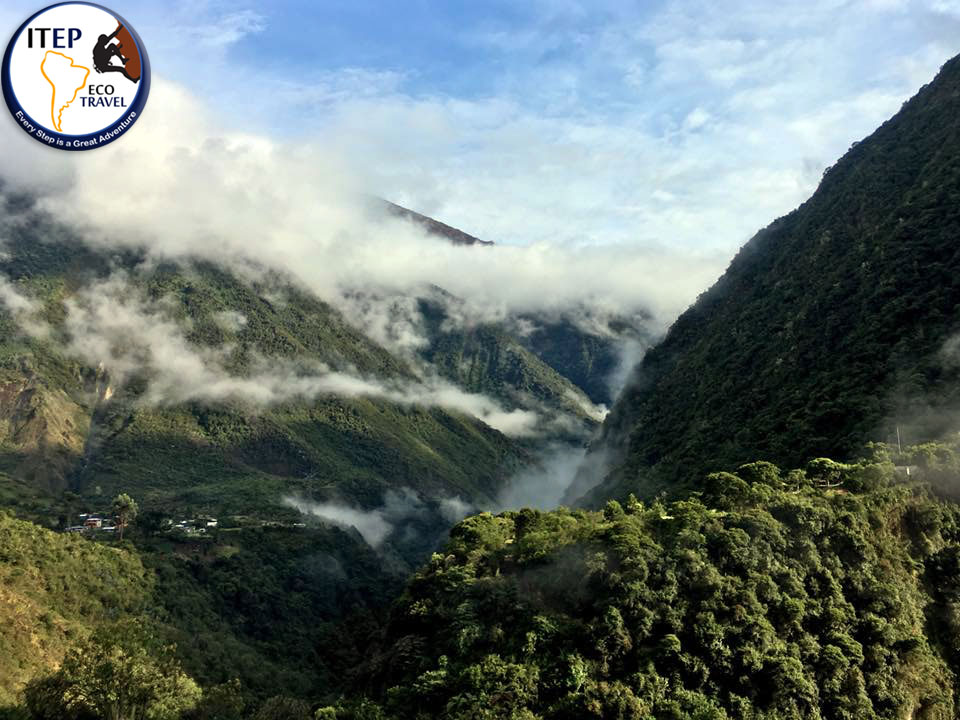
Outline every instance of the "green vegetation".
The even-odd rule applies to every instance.
[[[143,562],[157,577],[152,613],[162,624],[162,638],[174,645],[186,671],[206,688],[240,679],[245,701],[253,702],[280,693],[304,699],[318,699],[336,690],[349,668],[361,662],[367,641],[375,635],[385,608],[401,589],[408,566],[401,561],[387,562],[353,531],[323,526],[303,528],[271,527],[221,530],[218,536],[194,540],[157,537],[141,542]]]
[[[703,494],[669,504],[610,501],[603,511],[525,511],[470,517],[452,531],[450,544],[413,578],[389,625],[387,648],[367,662],[359,682],[391,718],[634,718],[638,720],[751,718],[762,720],[793,718],[954,718],[957,689],[956,588],[960,588],[960,508],[903,484],[889,461],[863,462],[852,466],[819,459],[803,471],[782,472],[770,463],[752,463],[733,473],[714,473],[705,480]]]
[[[585,308],[580,325],[568,315],[525,314],[498,322],[486,322],[467,327],[457,327],[449,322],[449,305],[456,307],[457,299],[434,287],[431,299],[421,298],[418,303],[429,342],[421,351],[421,356],[433,365],[439,373],[466,388],[500,398],[508,404],[515,404],[520,394],[540,400],[548,407],[563,408],[584,420],[592,419],[584,410],[587,402],[609,405],[613,402],[611,380],[621,364],[621,352],[624,342],[630,342],[639,347],[649,345],[653,341],[643,325],[651,319],[646,316],[593,319]],[[579,326],[591,321],[598,329],[588,331]],[[593,430],[592,423],[585,423],[585,429]]]
[[[621,355],[624,340],[635,343],[637,347],[647,347],[653,344],[653,336],[644,328],[650,317],[644,316],[630,318],[616,317],[602,321],[607,332],[588,333],[569,316],[545,317],[532,315],[520,318],[532,326],[532,331],[517,338],[522,345],[582,390],[595,403],[611,406],[615,400],[614,393],[620,388],[612,388],[611,381],[624,359]],[[584,314],[589,320],[590,314],[585,310]]]
[[[154,272],[133,278],[153,300],[172,299],[178,319],[189,320],[192,329],[188,337],[194,343],[204,346],[234,345],[229,368],[240,373],[248,369],[251,360],[255,355],[321,362],[335,368],[354,368],[362,374],[383,377],[413,377],[412,369],[346,322],[338,311],[312,294],[297,287],[287,279],[271,276],[253,283],[244,282],[231,272],[206,263],[196,263],[186,268],[174,264],[160,266]],[[224,320],[224,312],[244,320],[233,325]]]
[[[58,670],[50,675],[33,680],[25,690],[26,704],[33,719],[40,720],[84,720],[88,718],[103,718],[107,720],[176,720],[182,713],[195,707],[201,696],[201,689],[181,669],[170,648],[151,648],[154,639],[141,627],[134,624],[119,624],[101,629],[86,642],[71,649]]]
[[[13,227],[0,268],[21,291],[42,305],[44,318],[55,330],[42,341],[18,333],[7,312],[0,310],[0,323],[10,330],[0,336],[0,493],[14,497],[26,517],[38,517],[44,502],[31,500],[32,491],[57,495],[66,488],[80,492],[88,502],[127,491],[156,511],[255,514],[262,517],[278,513],[280,498],[289,494],[336,500],[368,509],[380,506],[388,489],[407,488],[432,497],[459,497],[469,502],[493,502],[506,479],[529,460],[528,450],[468,414],[368,398],[322,398],[292,401],[265,409],[230,401],[160,407],[142,403],[147,378],[134,377],[118,387],[104,370],[89,368],[64,354],[64,301],[96,280],[108,278],[112,268],[103,256],[86,249],[66,228],[52,223],[24,200],[19,210],[27,215]],[[142,256],[132,254],[113,259],[126,273],[129,291],[162,303],[197,348],[222,349],[228,371],[242,376],[264,358],[342,369],[384,381],[413,381],[413,368],[353,329],[334,308],[281,278],[267,275],[257,282],[243,282],[231,273],[204,263],[139,267]],[[4,195],[8,207],[16,198]]]
[[[401,588],[406,565],[397,559],[393,569],[354,532],[333,527],[277,527],[227,528],[214,535],[189,540],[153,530],[153,514],[148,509],[123,543],[111,544],[111,536],[56,533],[0,513],[0,678],[0,708],[18,701],[27,681],[45,677],[66,658],[75,657],[68,674],[39,686],[37,698],[49,703],[51,688],[64,688],[71,673],[115,676],[109,663],[137,655],[134,644],[163,666],[171,658],[206,689],[238,682],[242,690],[231,694],[246,707],[279,692],[302,698],[319,698],[336,689],[348,669],[361,661],[366,643],[380,625],[379,615]],[[119,648],[115,657],[104,649],[126,638],[134,645]],[[76,665],[82,661],[99,662],[106,654],[113,658],[107,665]]]
[[[136,553],[91,542],[76,535],[54,533],[27,522],[17,520],[0,510],[0,678],[0,706],[12,702],[23,685],[41,670],[57,665],[69,646],[81,641],[101,623],[144,612],[153,593],[153,579]]]
[[[35,585],[50,592],[17,616],[3,636],[9,662],[0,659],[3,688],[0,703],[13,702],[27,680],[52,669],[96,632],[106,622],[129,620],[145,623],[160,642],[173,645],[184,671],[208,692],[192,712],[196,717],[217,717],[219,704],[250,716],[271,696],[314,702],[331,698],[350,668],[360,663],[404,577],[442,541],[451,522],[441,503],[448,499],[462,505],[494,503],[507,479],[531,461],[531,449],[463,413],[371,398],[320,397],[258,408],[231,401],[156,406],[143,401],[149,378],[135,373],[119,384],[106,367],[89,367],[66,353],[65,303],[119,272],[125,279],[123,292],[161,304],[198,352],[216,352],[229,372],[241,377],[267,361],[307,368],[321,365],[390,383],[415,381],[417,370],[349,325],[338,311],[287,279],[264,273],[254,282],[207,263],[145,263],[141,252],[108,254],[87,248],[71,229],[53,222],[26,197],[0,192],[5,214],[13,216],[0,261],[0,273],[41,307],[40,316],[53,329],[43,337],[29,337],[0,307],[0,501],[20,518],[62,530],[78,522],[78,513],[113,510],[118,532],[60,536],[23,524],[12,534],[77,548],[89,578],[109,577],[110,565],[88,554],[101,551],[133,563],[142,575],[136,589],[119,580],[97,588],[88,603],[83,587],[57,585],[58,576],[80,573],[69,555],[37,565]],[[466,389],[489,392],[510,408],[521,394],[560,411],[581,414],[579,390],[499,330],[490,349],[508,348],[521,367],[514,373],[494,362],[495,385],[449,374]],[[333,526],[282,505],[286,495],[377,512],[391,492],[414,498],[416,512],[389,520],[397,529],[376,552],[354,530]],[[167,519],[219,517],[221,526],[202,535],[164,530]],[[53,632],[28,632],[58,602],[77,606]],[[111,612],[97,610],[100,595],[109,597]],[[594,423],[582,415],[584,429]]]
[[[116,526],[119,530],[119,538],[122,542],[124,529],[135,520],[139,509],[137,503],[127,493],[120,493],[114,500],[111,507],[113,513],[116,518]]]
[[[213,536],[187,542],[152,530],[149,512],[132,528],[127,551],[0,516],[4,584],[25,600],[0,606],[2,629],[32,604],[57,613],[42,641],[50,646],[43,658],[32,652],[37,640],[5,644],[0,673],[19,668],[20,682],[5,701],[20,701],[33,718],[131,717],[120,705],[143,703],[156,718],[391,718],[686,718],[778,720],[785,718],[953,718],[959,675],[960,507],[929,492],[960,481],[960,453],[957,446],[925,444],[898,454],[878,444],[870,460],[848,465],[821,457],[790,473],[762,461],[707,476],[700,492],[674,503],[608,502],[603,511],[522,511],[470,517],[455,527],[446,548],[413,577],[388,619],[379,615],[400,579],[384,577],[380,558],[349,532],[327,528],[225,529]]]
[[[264,515],[275,512],[282,494],[343,498],[362,507],[379,507],[386,489],[405,487],[434,496],[459,496],[477,501],[495,497],[502,484],[526,456],[509,439],[472,418],[434,408],[408,407],[373,399],[322,398],[310,404],[288,405],[261,411],[235,406],[210,407],[195,405],[166,409],[137,408],[120,397],[98,417],[98,429],[104,439],[75,476],[75,483],[89,495],[98,487],[107,496],[126,489],[154,508],[178,513],[190,508],[215,515],[233,513]]]
[[[960,367],[948,341],[958,332],[957,309],[960,305],[960,165],[960,138],[951,119],[960,114],[960,58],[955,58],[893,118],[853,148],[826,173],[816,193],[796,210],[758,233],[735,257],[724,276],[675,322],[664,341],[644,356],[636,385],[625,393],[609,416],[598,451],[615,459],[613,477],[591,497],[592,505],[633,492],[651,498],[663,489],[680,494],[688,482],[716,469],[730,469],[756,457],[791,467],[819,455],[846,459],[860,453],[866,440],[893,438],[897,424],[912,443],[955,429]]]
[[[595,428],[598,420],[587,410],[591,401],[581,389],[529,350],[500,323],[487,323],[468,328],[447,328],[448,318],[443,306],[436,302],[421,300],[419,304],[430,342],[422,349],[421,356],[444,377],[472,392],[485,394],[499,399],[509,408],[523,407],[531,398],[541,403],[542,407],[561,410],[580,421],[566,433],[552,435],[551,439],[564,439],[570,442],[584,441]]]

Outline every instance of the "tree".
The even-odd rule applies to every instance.
[[[279,695],[270,698],[263,703],[253,717],[256,720],[311,720],[309,705],[303,701],[295,698]]]
[[[751,495],[750,485],[737,475],[726,472],[717,472],[707,475],[704,484],[703,499],[710,506],[724,510],[731,510],[748,503]]]
[[[190,720],[241,720],[249,715],[245,712],[248,702],[244,688],[240,680],[236,678],[228,682],[210,686],[204,688],[202,698],[195,708],[184,717]]]
[[[174,720],[197,704],[202,692],[193,680],[182,671],[170,648],[155,648],[153,638],[138,623],[122,623],[102,629],[84,643],[69,651],[59,670],[51,675],[32,680],[24,691],[27,706],[35,720],[100,718],[104,720]]]
[[[782,482],[780,470],[777,466],[769,462],[763,461],[758,461],[742,465],[737,470],[737,475],[751,485],[759,483],[771,486],[778,489],[782,486]]]
[[[841,486],[851,473],[851,466],[846,464],[840,463],[827,458],[816,458],[808,462],[806,469],[807,476],[813,480],[819,487],[828,488]]]
[[[478,663],[466,667],[458,679],[457,688],[460,692],[451,698],[446,705],[445,713],[449,718],[479,720],[528,720],[533,716],[527,706],[535,701],[537,691],[538,667],[507,662],[497,655],[488,655]]]
[[[75,515],[79,506],[83,503],[81,496],[76,493],[66,489],[61,496],[61,500],[63,504],[65,513],[65,526],[71,526]]]
[[[112,510],[116,518],[117,525],[120,533],[120,540],[123,540],[123,532],[126,526],[135,520],[139,509],[137,504],[127,493],[120,493],[114,500],[112,506]]]

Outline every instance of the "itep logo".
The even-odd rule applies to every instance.
[[[87,150],[104,146],[125,134],[141,115],[149,92],[150,70],[147,54],[137,33],[123,18],[103,6],[85,2],[64,2],[44,8],[26,20],[15,33],[7,46],[0,71],[4,99],[18,126],[38,141],[60,150]]]

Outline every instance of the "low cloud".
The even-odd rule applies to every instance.
[[[903,373],[890,383],[884,399],[892,410],[878,425],[872,433],[874,438],[895,446],[915,445],[930,441],[955,440],[960,428],[960,333],[955,333],[946,337],[931,360],[936,368],[936,372]]]
[[[23,332],[34,338],[42,338],[47,336],[50,330],[49,326],[40,316],[42,309],[41,303],[25,294],[13,283],[4,276],[0,274],[0,303],[10,314]]]
[[[629,383],[636,368],[642,359],[649,345],[637,339],[631,338],[624,338],[619,345],[619,357],[617,365],[607,379],[611,397],[616,397]]]
[[[453,497],[440,500],[439,509],[441,515],[449,524],[455,524],[476,510],[473,506],[459,497]]]
[[[441,519],[449,525],[453,525],[473,511],[473,507],[458,497],[441,498],[437,503],[426,503],[412,488],[404,487],[397,490],[388,490],[384,493],[382,505],[373,509],[363,509],[338,502],[317,502],[290,495],[282,498],[283,504],[296,509],[303,514],[311,515],[340,526],[355,528],[369,545],[376,549],[381,547],[386,539],[395,533],[400,532],[399,540],[406,542],[414,541],[418,535],[417,524],[422,528],[432,527]]]
[[[293,272],[306,286],[329,300],[356,288],[442,286],[487,311],[569,307],[575,303],[648,308],[661,329],[720,273],[731,252],[761,226],[795,206],[814,189],[824,167],[898,108],[956,49],[956,14],[943,2],[856,2],[839,16],[834,2],[807,3],[785,25],[781,14],[752,4],[724,7],[688,0],[653,9],[606,5],[601,12],[586,13],[578,2],[545,14],[534,6],[512,17],[510,27],[469,24],[456,34],[458,42],[491,58],[488,91],[451,96],[431,73],[403,73],[404,44],[422,44],[439,25],[424,23],[385,50],[398,53],[388,66],[330,68],[298,76],[223,55],[225,49],[264,29],[264,17],[243,8],[138,9],[167,74],[189,81],[192,92],[156,74],[149,109],[123,141],[89,153],[51,153],[8,122],[0,124],[4,177],[44,195],[53,213],[88,226],[90,242],[144,244],[163,257],[199,254],[224,263],[246,256]],[[402,223],[368,218],[352,194],[380,193],[502,245],[493,249],[447,248]],[[0,14],[12,28],[22,18],[12,10]],[[256,132],[257,127],[279,132],[276,140]],[[213,42],[195,43],[198,27]],[[839,68],[824,84],[823,67]],[[292,22],[281,12],[270,23]]]
[[[392,525],[387,521],[383,510],[363,510],[337,503],[327,502],[313,502],[290,496],[282,498],[283,504],[296,509],[303,514],[315,516],[339,526],[355,528],[369,545],[374,548],[378,548],[393,529]]]
[[[10,313],[16,316],[21,316],[35,313],[39,309],[39,305],[36,301],[21,293],[17,287],[5,277],[0,274],[0,304],[4,305]]]
[[[242,313],[232,310],[226,310],[214,314],[214,320],[218,326],[225,330],[236,333],[242,330],[247,324],[247,319]]]
[[[468,328],[482,322],[511,321],[520,316],[569,317],[588,332],[606,332],[604,320],[616,316],[639,317],[653,335],[664,330],[683,307],[718,276],[724,261],[722,253],[672,248],[654,243],[600,245],[542,241],[528,246],[463,247],[426,234],[422,227],[384,212],[364,194],[370,176],[330,145],[300,141],[295,145],[247,133],[224,131],[205,106],[183,89],[156,77],[150,110],[126,139],[78,159],[61,152],[53,162],[44,157],[31,177],[15,176],[16,168],[0,169],[12,187],[27,189],[39,198],[39,206],[74,229],[83,243],[109,252],[127,248],[145,249],[153,260],[203,259],[226,267],[247,280],[264,280],[276,271],[339,309],[348,321],[384,347],[409,358],[429,343],[418,298],[440,299],[447,313],[443,329]],[[301,369],[280,368],[242,378],[225,376],[218,353],[176,355],[157,351],[149,402],[241,396],[259,404],[329,391],[403,397],[408,401],[456,408],[476,416],[508,435],[535,435],[540,408],[515,409],[432,378],[413,388],[386,388],[368,379],[324,374],[323,380],[305,378]],[[119,336],[135,325],[134,304],[114,319],[89,296],[71,306],[75,349],[87,357],[107,354],[101,333],[84,334],[82,324],[91,321]],[[0,124],[0,144],[9,145],[17,167],[32,166],[34,155],[45,150],[12,128]],[[144,328],[150,348],[169,335],[170,321]],[[113,356],[122,371],[132,371],[140,358],[135,352]],[[242,315],[230,314],[215,318],[224,329],[236,331],[243,325]],[[183,383],[163,368],[175,368],[196,381]],[[600,419],[603,408],[583,407],[589,416]],[[183,348],[183,339],[174,339],[170,347]],[[518,328],[529,332],[535,319]]]
[[[565,394],[566,399],[577,407],[588,417],[597,422],[602,422],[608,412],[606,405],[592,403],[585,395],[568,390]]]
[[[513,477],[499,499],[500,509],[504,510],[531,507],[541,509],[551,509],[560,505],[569,489],[584,458],[586,451],[583,447],[555,444],[544,451],[534,465]]]
[[[615,453],[604,445],[589,448],[581,457],[561,500],[564,505],[576,505],[579,501],[602,482],[611,469]]]
[[[380,345],[402,355],[408,359],[414,357],[415,353],[429,344],[423,319],[419,309],[419,299],[413,295],[399,295],[385,296],[376,293],[355,291],[349,291],[342,294],[338,300],[338,306],[348,321]]]
[[[247,375],[233,375],[226,368],[230,345],[209,350],[189,344],[180,325],[169,316],[167,302],[149,304],[121,273],[91,285],[66,301],[65,330],[68,338],[67,351],[95,366],[101,364],[120,382],[136,373],[143,373],[150,381],[140,401],[148,405],[175,405],[190,401],[213,402],[235,400],[262,407],[299,398],[312,398],[324,395],[382,398],[397,403],[440,407],[474,416],[507,435],[530,436],[538,433],[539,414],[528,409],[506,409],[498,402],[481,394],[469,393],[439,378],[425,378],[421,381],[394,381],[364,377],[315,363],[304,366],[285,361],[261,358]]]

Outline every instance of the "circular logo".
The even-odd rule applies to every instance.
[[[141,115],[149,93],[150,77],[149,61],[143,44],[136,32],[122,17],[102,6],[86,2],[63,2],[40,10],[21,25],[7,46],[0,71],[4,99],[18,126],[38,141],[61,150],[89,150],[108,144],[127,132]]]

